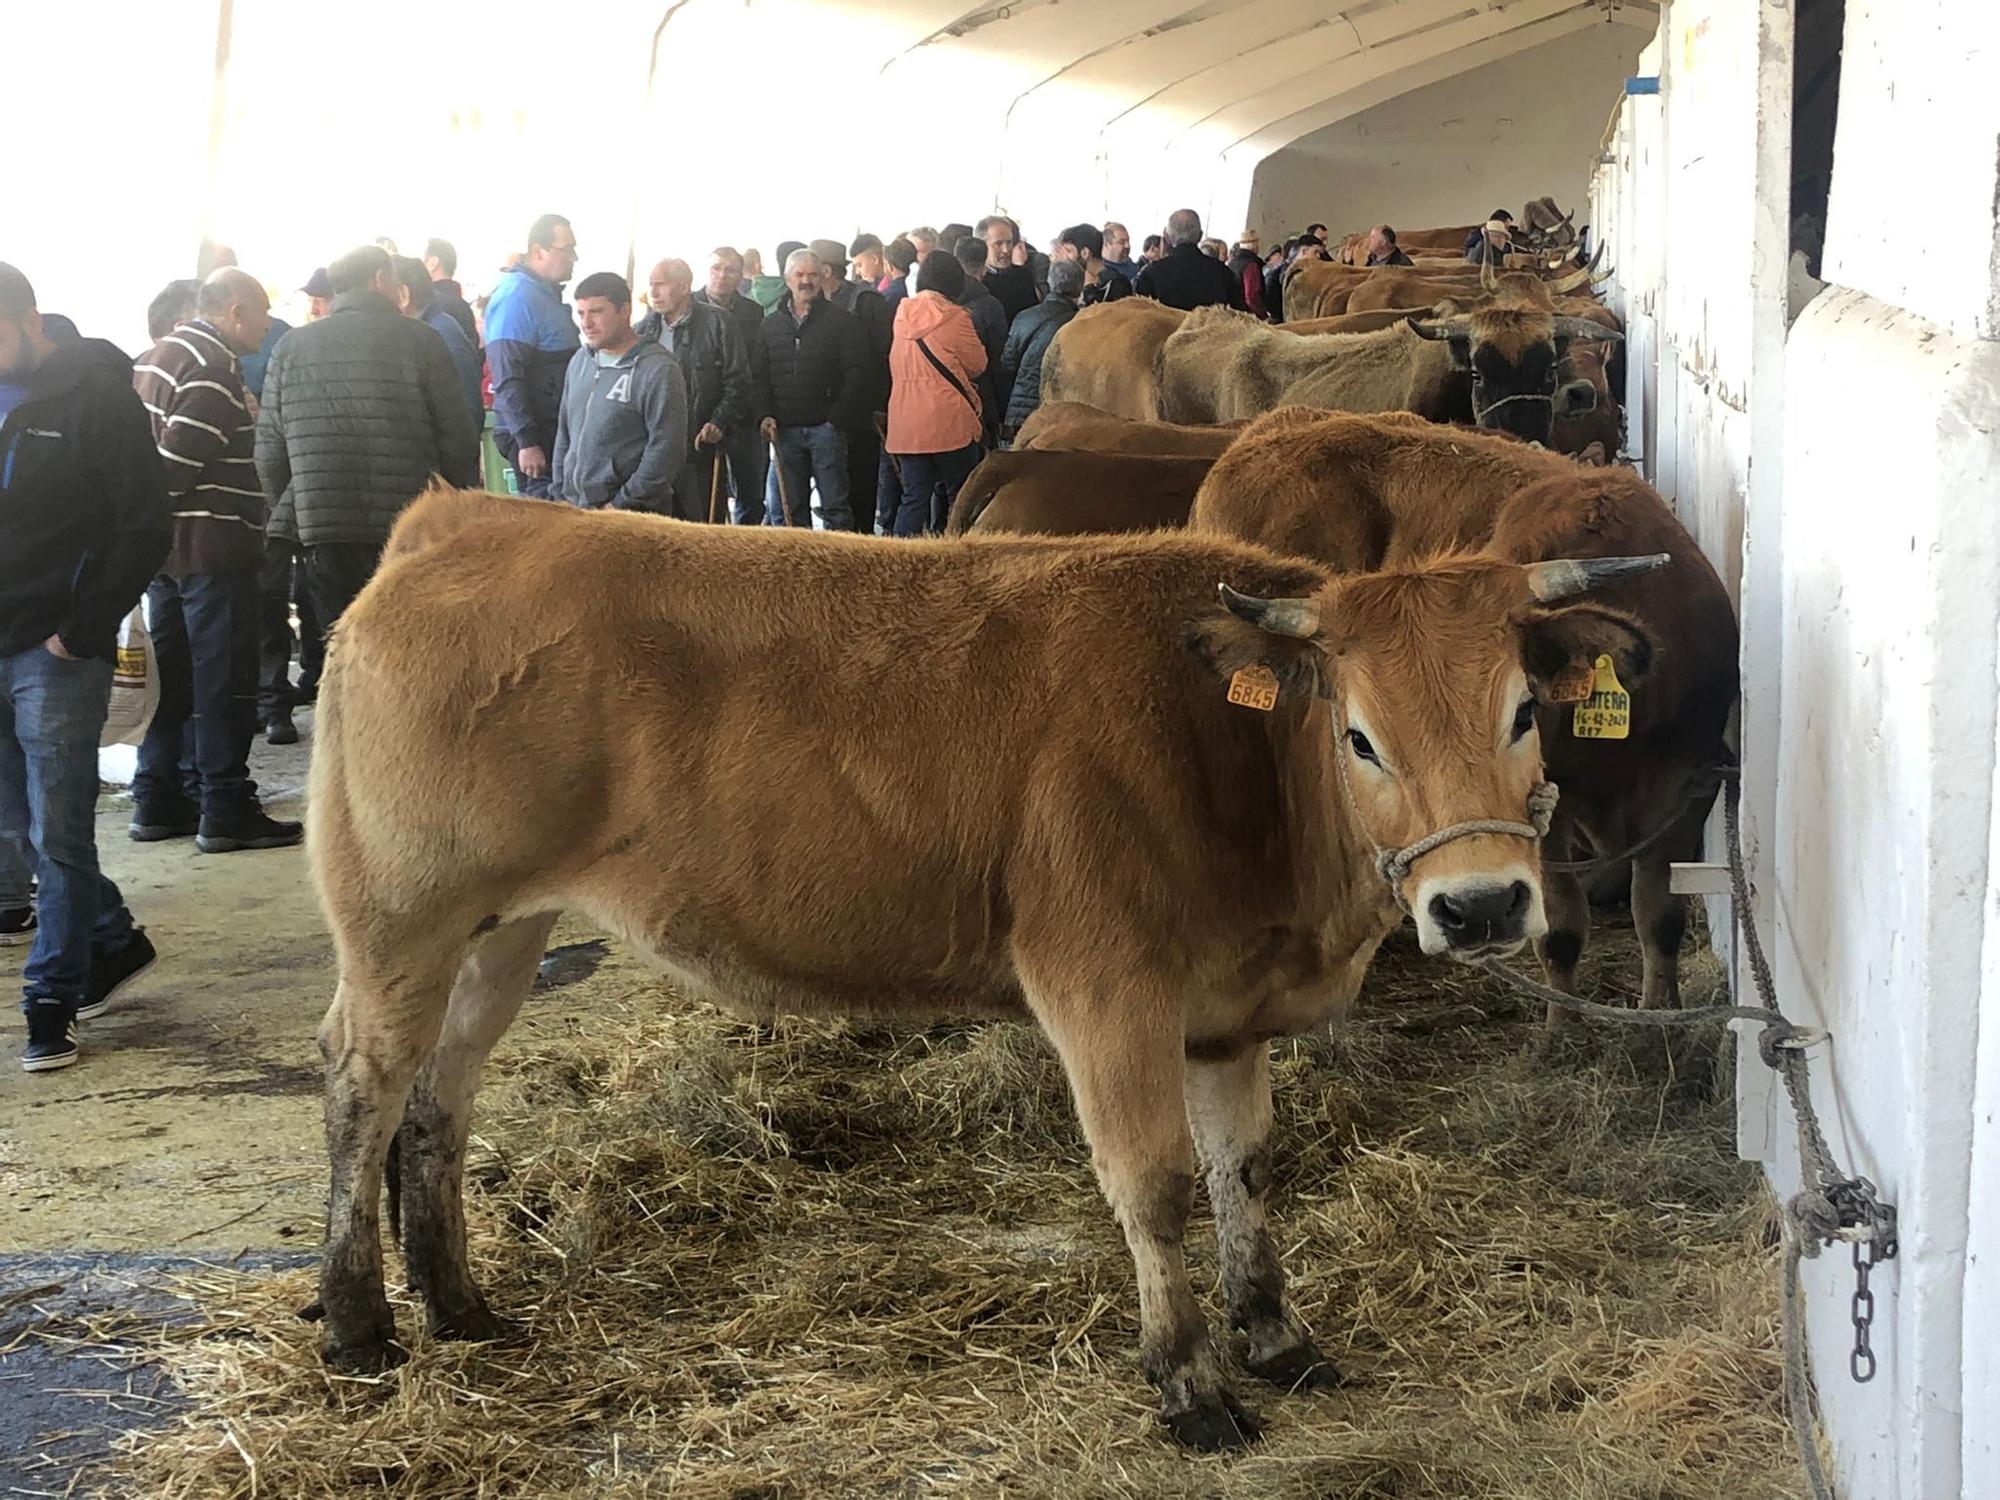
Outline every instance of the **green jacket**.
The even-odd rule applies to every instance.
[[[782,275],[766,275],[752,277],[749,295],[768,315],[786,295],[787,289]]]

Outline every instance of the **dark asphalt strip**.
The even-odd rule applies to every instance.
[[[131,1342],[87,1343],[89,1325],[108,1316],[163,1325],[191,1317],[189,1303],[167,1289],[173,1276],[218,1260],[161,1253],[0,1255],[0,1496],[69,1494],[75,1468],[104,1458],[119,1433],[169,1422],[184,1403],[160,1369],[134,1362]],[[228,1262],[232,1269],[286,1268],[310,1262],[310,1254],[250,1253]],[[72,1493],[93,1493],[86,1483]]]

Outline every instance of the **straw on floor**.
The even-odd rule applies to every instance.
[[[496,1309],[526,1322],[523,1342],[484,1346],[428,1343],[409,1299],[395,1296],[411,1364],[376,1382],[329,1377],[294,1310],[312,1296],[311,1273],[203,1273],[188,1284],[198,1317],[147,1336],[193,1407],[175,1426],[124,1439],[112,1483],[154,1497],[674,1496],[697,1500],[964,1494],[1081,1497],[1519,1497],[1523,1500],[1750,1500],[1797,1493],[1780,1400],[1770,1207],[1755,1171],[1733,1160],[1728,1041],[1719,1030],[1667,1037],[1581,1027],[1548,1057],[1532,1050],[1540,1026],[1489,979],[1390,944],[1344,1027],[1279,1046],[1276,1221],[1297,1304],[1351,1383],[1308,1397],[1240,1381],[1268,1436],[1242,1456],[1194,1457],[1165,1441],[1136,1366],[1136,1301],[1124,1244],[1097,1192],[1054,1057],[1030,1027],[789,1022],[758,1029],[676,998],[624,959],[525,1012],[488,1076],[467,1191],[475,1264]],[[1605,931],[1587,965],[1600,999],[1636,994],[1637,954],[1628,931]],[[1212,1236],[1200,1209],[1189,1253],[1200,1285],[1213,1284]],[[1689,963],[1689,1004],[1714,992],[1717,966]]]

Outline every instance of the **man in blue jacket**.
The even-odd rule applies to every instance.
[[[527,252],[519,264],[503,273],[488,301],[485,321],[487,360],[492,382],[496,445],[517,474],[521,494],[547,498],[565,372],[580,343],[577,330],[560,292],[575,270],[578,246],[568,219],[550,213],[536,220],[529,232]]]
[[[458,374],[475,430],[484,427],[481,354],[451,313],[449,306],[434,295],[435,284],[422,260],[399,255],[391,257],[402,292],[398,308],[405,316],[425,324],[439,334]]]

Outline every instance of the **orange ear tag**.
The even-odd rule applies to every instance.
[[[1227,699],[1230,703],[1266,712],[1273,711],[1279,699],[1279,685],[1273,670],[1261,665],[1252,665],[1240,669],[1233,674],[1229,684]]]
[[[1582,663],[1567,669],[1549,682],[1544,700],[1552,704],[1567,704],[1583,702],[1591,696],[1595,676],[1594,667],[1588,663]]]

